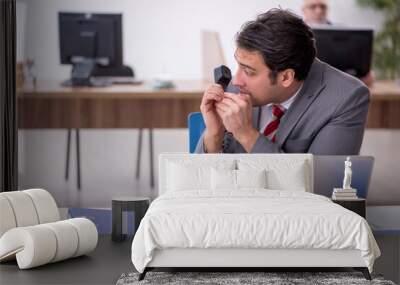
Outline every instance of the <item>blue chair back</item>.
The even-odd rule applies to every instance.
[[[332,195],[333,188],[341,188],[343,183],[344,173],[344,162],[347,156],[338,155],[336,156],[320,156],[316,155],[314,158],[314,193],[323,195],[329,197]],[[357,196],[360,198],[367,198],[368,191],[372,174],[374,159],[372,156],[350,156],[352,164],[352,179],[351,186],[357,190]]]
[[[188,119],[189,137],[189,149],[190,153],[194,153],[197,144],[205,128],[205,125],[201,112],[193,112],[188,115]]]

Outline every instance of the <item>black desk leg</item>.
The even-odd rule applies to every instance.
[[[150,184],[151,188],[154,188],[154,173],[153,156],[153,130],[151,127],[149,130],[149,136],[150,154]]]
[[[123,240],[122,229],[122,204],[113,202],[112,205],[112,240],[115,241],[121,241]]]
[[[137,131],[139,131],[138,136],[138,147],[137,151],[136,168],[136,179],[139,179],[140,175],[140,163],[141,157],[142,139],[142,130],[141,128]]]
[[[66,161],[65,176],[65,180],[68,180],[69,174],[69,167],[70,153],[70,149],[71,133],[71,129],[68,129],[67,132],[67,142],[66,157]]]
[[[77,162],[77,185],[79,191],[81,188],[81,172],[80,155],[80,132],[79,128],[76,128],[76,144]]]

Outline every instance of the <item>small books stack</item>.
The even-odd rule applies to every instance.
[[[335,187],[332,195],[332,199],[337,200],[353,200],[358,199],[357,194],[357,190],[353,188],[349,189],[336,188]]]

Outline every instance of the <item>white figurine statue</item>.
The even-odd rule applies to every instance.
[[[346,161],[344,162],[345,166],[344,174],[343,185],[343,189],[352,189],[351,185],[352,175],[352,168],[351,170],[352,162],[350,161],[350,157],[347,157]]]

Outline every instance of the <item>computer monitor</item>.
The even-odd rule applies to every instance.
[[[351,28],[332,26],[327,26],[321,27],[312,27],[316,41],[317,57],[323,61],[340,70],[359,78],[367,75],[370,70],[371,65],[373,38],[373,29]]]
[[[96,68],[103,67],[118,67],[123,65],[122,52],[122,14],[102,14],[80,13],[71,13],[59,12],[59,30],[60,58],[62,64],[72,64],[71,80],[64,83],[67,85],[96,85],[91,81],[91,77]],[[105,83],[103,81],[100,85]]]

